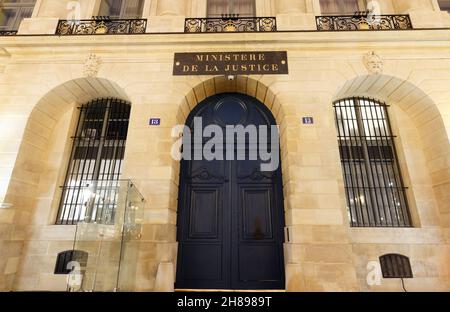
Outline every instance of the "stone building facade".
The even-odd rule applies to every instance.
[[[373,11],[332,15],[345,24],[341,27],[321,29],[318,17],[327,15],[320,0],[255,0],[253,17],[219,16],[219,24],[231,20],[231,31],[222,27],[214,33],[202,26],[193,33],[186,19],[208,18],[207,0],[143,0],[140,19],[147,20],[141,33],[118,34],[59,32],[61,20],[82,19],[84,23],[99,22],[101,0],[36,0],[30,17],[22,19],[16,33],[0,36],[0,249],[0,291],[58,291],[67,289],[66,275],[53,274],[58,253],[73,249],[77,228],[75,224],[57,224],[63,185],[66,177],[80,106],[99,98],[113,98],[132,103],[121,178],[130,179],[145,199],[140,226],[128,275],[130,291],[174,291],[177,266],[177,220],[180,162],[172,157],[171,150],[176,139],[172,135],[173,126],[184,125],[191,111],[206,98],[223,93],[246,94],[264,104],[275,118],[280,131],[285,227],[283,250],[285,291],[402,291],[401,280],[381,278],[380,284],[367,282],[382,255],[397,254],[408,256],[414,277],[403,281],[408,291],[449,291],[450,285],[450,14],[444,10],[445,1],[429,0],[378,0],[376,16],[408,16],[412,25],[393,24],[384,30],[373,29],[369,20]],[[386,103],[404,183],[411,223],[408,227],[352,226],[340,152],[334,104],[337,100],[363,97]],[[289,67],[288,75],[238,75],[232,78],[222,75],[173,76],[174,52],[230,52],[287,51]],[[261,29],[256,26],[239,31],[233,23],[240,19],[255,19],[269,16],[277,28]],[[149,126],[149,118],[160,118],[160,125]],[[313,117],[314,124],[302,124],[302,117]],[[99,253],[93,238],[90,253]]]

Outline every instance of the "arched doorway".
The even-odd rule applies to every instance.
[[[249,128],[254,127],[260,144],[265,126],[268,132],[268,146],[262,149],[269,151],[275,147],[278,154],[280,149],[271,135],[276,124],[275,119],[269,110],[255,98],[237,93],[224,93],[207,98],[196,107],[188,116],[186,125],[190,130],[193,143],[185,137],[183,141],[183,148],[191,148],[192,159],[182,159],[181,164],[178,203],[178,255],[176,285],[176,289],[285,289],[283,249],[284,231],[284,216],[281,169],[279,161],[273,170],[265,171],[261,165],[267,162],[267,158],[262,157],[259,147],[255,158],[254,131],[252,136]],[[218,155],[223,154],[223,160],[218,157],[214,160],[198,153],[209,147],[211,138],[217,139],[217,132],[209,137],[198,139],[198,129],[208,132],[207,127],[212,125],[217,130],[222,130],[225,143],[217,144],[211,150]],[[237,139],[232,143],[224,138],[228,129],[239,124],[249,130],[245,137],[245,144]]]

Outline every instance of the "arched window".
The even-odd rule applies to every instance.
[[[112,18],[119,19],[117,18],[126,19],[130,19],[141,18],[143,10],[144,0],[102,0],[98,16],[108,16]]]
[[[75,224],[79,221],[97,221],[103,223],[113,223],[119,184],[122,171],[122,163],[126,142],[130,112],[130,103],[115,99],[97,99],[81,107],[77,128],[73,138],[72,152],[64,185],[56,224]]]
[[[224,15],[238,15],[241,17],[252,17],[256,15],[256,9],[255,0],[207,0],[207,17],[220,17]]]
[[[351,225],[355,227],[410,227],[411,223],[405,189],[395,147],[395,140],[389,120],[387,106],[381,102],[364,98],[352,98],[338,101],[334,103],[340,152]]]
[[[19,28],[21,21],[25,18],[31,17],[35,4],[36,0],[2,0],[0,3],[0,31],[15,31]]]
[[[365,11],[367,6],[366,4],[366,0],[320,0],[320,5],[322,14],[338,14],[342,15],[353,14],[360,11]]]

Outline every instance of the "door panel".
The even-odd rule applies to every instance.
[[[238,146],[246,150],[247,160],[218,160],[210,161],[197,159],[191,160],[182,160],[180,173],[177,232],[178,246],[177,275],[175,288],[181,289],[284,289],[284,263],[283,256],[284,220],[281,169],[273,172],[260,172],[260,166],[262,162],[259,158],[248,160],[249,145]],[[240,94],[221,94],[206,99],[193,110],[187,120],[187,124],[192,130],[194,117],[202,117],[203,127],[213,124],[225,128],[228,123],[235,122],[243,126],[252,125],[275,125],[275,121],[269,110],[256,99]],[[208,140],[203,139],[201,144],[205,144]]]
[[[191,190],[190,217],[189,232],[189,239],[219,239],[218,230],[220,204],[219,202],[220,198],[218,189],[210,189],[199,187],[193,187]]]
[[[242,240],[257,241],[269,239],[273,239],[271,201],[271,190],[265,187],[257,188],[245,188],[241,188],[242,204],[240,208],[242,221]]]
[[[223,208],[225,203],[223,193],[227,186],[222,184],[207,183],[205,177],[213,175],[202,174],[203,183],[189,183],[184,186],[185,199],[179,204],[183,206],[183,217],[179,218],[178,241],[182,246],[179,250],[178,256],[177,279],[177,288],[206,288],[223,289],[227,288],[229,277],[229,269],[225,259],[224,252],[229,249],[228,244],[229,239],[223,235],[224,231],[224,225],[223,220],[228,219]]]
[[[271,283],[275,284],[279,281],[280,275],[279,250],[274,244],[266,244],[262,243],[258,244],[242,243],[239,248],[239,282],[250,282],[263,284],[264,283]]]
[[[183,269],[183,279],[186,280],[220,281],[223,277],[222,266],[222,244],[212,244],[188,243],[184,245],[181,258],[185,263],[189,263],[190,264]]]
[[[278,212],[279,208],[275,196],[275,184],[262,183],[253,181],[250,185],[248,182],[241,184],[239,183],[233,187],[238,195],[235,204],[238,208],[236,211],[237,222],[233,223],[234,229],[232,230],[235,234],[232,239],[232,247],[234,255],[231,260],[232,266],[232,281],[233,289],[284,289],[284,273],[283,246],[281,242],[283,241],[283,227],[279,225],[281,216]],[[258,177],[257,181],[268,179],[267,177],[261,178],[263,173],[254,175]],[[281,205],[281,214],[283,209]]]

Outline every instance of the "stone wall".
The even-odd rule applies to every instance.
[[[191,110],[204,98],[221,92],[240,92],[256,97],[272,111],[280,127],[286,223],[285,251],[287,291],[325,291],[386,290],[401,291],[399,281],[383,281],[382,285],[370,287],[366,283],[367,264],[385,253],[396,252],[410,257],[416,279],[405,281],[408,290],[449,290],[450,178],[450,112],[448,104],[450,100],[450,30],[419,30],[403,32],[359,32],[326,33],[208,34],[199,35],[171,34],[133,36],[19,37],[2,38],[0,48],[5,54],[1,60],[4,70],[0,77],[0,199],[14,206],[0,211],[0,290],[65,290],[65,277],[52,275],[57,253],[70,248],[74,237],[74,227],[54,225],[59,199],[59,187],[63,180],[79,105],[97,97],[112,96],[130,101],[132,105],[125,160],[124,176],[133,180],[147,201],[136,271],[136,291],[167,290],[173,285],[177,251],[176,227],[179,163],[170,156],[171,147],[176,138],[171,137],[172,126],[183,123]],[[332,102],[343,97],[364,95],[386,101],[398,140],[397,145],[402,169],[409,187],[408,193],[414,224],[414,229],[350,229],[346,205]],[[173,53],[191,51],[288,50],[290,74],[285,76],[240,76],[231,82],[222,77],[172,77]],[[381,58],[376,74],[364,60],[370,50]],[[100,61],[95,71],[86,71],[86,60],[92,53]],[[149,117],[160,117],[163,123],[158,127],[148,127]],[[301,125],[301,117],[314,116],[315,125]]]

